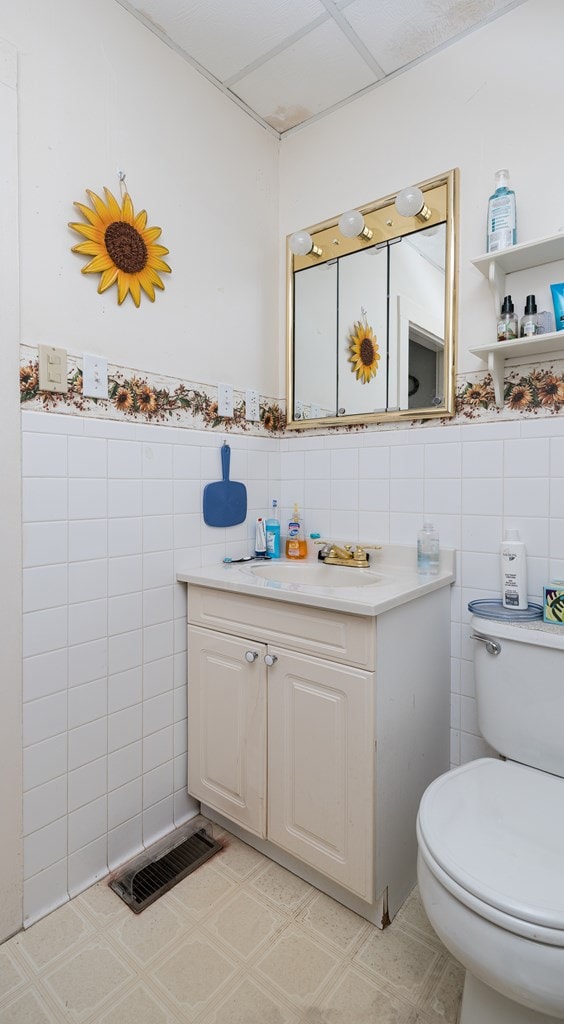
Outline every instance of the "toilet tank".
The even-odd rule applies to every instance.
[[[471,636],[492,640],[500,649],[496,654],[481,639],[473,639],[475,682],[479,729],[486,741],[499,753],[510,759],[564,777],[564,626],[552,626],[539,621],[526,624],[511,624],[471,616]]]

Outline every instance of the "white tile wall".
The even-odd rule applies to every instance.
[[[220,477],[220,436],[177,428],[105,421],[23,411],[24,533],[24,697],[25,919],[30,923],[192,815],[196,807],[186,793],[186,747],[185,588],[174,581],[177,567],[199,566],[248,552],[253,542],[252,522],[278,497],[283,524],[298,500],[308,529],[343,540],[413,544],[423,516],[435,520],[443,544],[457,548],[457,581],[452,591],[451,732],[453,765],[488,752],[477,728],[467,604],[474,597],[499,596],[498,548],[505,528],[518,528],[527,546],[531,598],[540,600],[542,584],[552,575],[564,575],[564,424],[557,418],[290,438],[284,440],[231,437],[231,477],[247,482],[249,505],[247,524],[224,530],[207,527],[200,518],[202,485]]]
[[[204,526],[200,517],[202,484],[221,477],[220,447],[224,438],[176,428],[114,423],[23,411],[24,538],[24,669],[25,921],[30,923],[192,815],[197,807],[186,794],[185,587],[175,582],[177,564],[197,565],[249,550],[252,522],[280,492],[278,476],[269,476],[269,457],[279,474],[278,442],[230,437],[232,476],[249,482],[249,525],[217,531]]]

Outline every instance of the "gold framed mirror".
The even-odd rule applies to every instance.
[[[455,387],[457,245],[458,225],[458,173],[456,169],[287,237],[287,428],[298,429],[448,417],[454,415]]]

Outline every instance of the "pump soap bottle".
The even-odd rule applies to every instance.
[[[514,305],[510,294],[504,297],[500,315],[497,325],[497,341],[513,340],[517,338],[519,334],[518,319],[514,311]]]
[[[530,337],[537,334],[539,325],[535,295],[532,294],[527,296],[524,313],[520,323],[520,337]]]
[[[288,530],[285,549],[286,557],[296,559],[302,559],[306,557],[307,553],[307,543],[304,532],[303,524],[300,518],[299,513],[298,504],[295,502],[292,517],[288,524]]]
[[[487,252],[497,252],[515,245],[517,240],[516,225],[516,205],[515,192],[508,187],[509,179],[509,172],[506,168],[495,172],[495,191],[490,197],[488,203],[487,228]]]

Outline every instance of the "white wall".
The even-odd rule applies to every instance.
[[[18,192],[17,171],[17,138],[16,51],[5,41],[0,39],[0,196],[0,307],[2,311],[3,367],[0,389],[0,477],[2,481],[2,495],[0,519],[0,564],[2,568],[2,586],[0,590],[0,677],[2,693],[2,710],[0,716],[0,745],[3,767],[0,777],[0,819],[2,823],[2,841],[0,848],[0,941],[19,928],[21,921],[22,886],[21,881],[21,621],[21,552],[20,529],[21,501],[18,372],[19,357],[18,248],[17,203]]]
[[[218,436],[212,432],[100,420],[51,413],[23,412],[23,567],[24,922],[28,924],[79,892],[194,814],[197,805],[186,793],[186,586],[175,581],[178,569],[218,562],[227,554],[235,557],[251,547],[252,523],[278,492],[276,440],[240,437],[231,439],[233,476],[248,482],[248,521],[237,528],[215,529],[204,525],[201,515],[202,486],[218,476]]]
[[[467,262],[483,250],[486,202],[496,167],[508,164],[517,193],[520,240],[549,234],[564,222],[557,172],[554,104],[560,95],[558,50],[564,16],[559,0],[533,0],[373,93],[284,141],[281,150],[281,214],[277,225],[277,147],[265,133],[110,0],[92,5],[82,0],[12,2],[0,12],[0,31],[20,53],[20,187],[22,342],[49,341],[107,355],[113,363],[212,383],[219,378],[276,395],[283,391],[283,342],[277,369],[272,349],[277,324],[283,339],[283,235],[456,165],[461,168],[460,285],[460,370],[479,368],[467,347],[490,338],[493,322],[485,281]],[[173,706],[183,687],[173,670],[182,660],[182,605],[173,605],[175,556],[219,560],[226,545],[203,535],[194,503],[209,473],[206,452],[220,443],[217,434],[28,412],[24,413],[25,467],[26,716],[26,831],[29,848],[52,858],[43,866],[27,857],[29,920],[97,876],[118,848],[115,832],[146,841],[173,822],[175,792],[178,816],[190,812],[174,779],[175,748],[156,766],[149,760],[126,782],[110,780],[112,715],[142,731],[124,744],[136,758],[152,734],[154,699],[167,718],[158,732],[184,728]],[[253,486],[252,509],[264,510],[271,482],[283,476],[282,509],[301,501],[309,528],[344,538],[412,543],[424,513],[437,519],[442,541],[460,551],[453,601],[453,764],[483,752],[477,729],[465,608],[468,598],[498,591],[497,550],[504,526],[519,527],[529,553],[532,597],[548,575],[564,573],[562,451],[564,416],[533,419],[285,439],[281,442],[240,439],[242,462],[233,473]],[[164,230],[174,272],[156,302],[118,308],[113,292],[101,298],[69,249],[76,240],[65,227],[84,188],[115,187],[115,167],[125,168],[133,197]],[[78,649],[93,643],[109,648],[143,629],[148,645],[128,669],[106,662],[94,679],[73,675]],[[17,469],[12,466],[13,505],[2,510],[2,536],[10,556],[17,559]],[[72,761],[80,728],[99,737],[84,765]],[[198,451],[199,468],[175,477],[176,449]],[[115,708],[122,672],[131,672],[133,703]],[[13,298],[17,289],[16,267],[3,257],[1,280]],[[138,504],[117,516],[109,495],[121,490]],[[17,453],[17,411],[6,405],[6,434]],[[119,474],[114,460],[120,443],[134,446]],[[119,535],[142,546],[127,552],[109,546]],[[156,663],[162,661],[161,692],[151,691]],[[42,745],[54,741],[64,755],[61,763]],[[19,751],[13,743],[11,777],[17,780]],[[105,542],[105,548],[88,547],[90,530]],[[15,347],[17,304],[8,313]],[[53,825],[54,847],[37,834]],[[155,657],[153,631],[167,640]],[[250,213],[249,243],[238,241]],[[16,723],[18,696],[14,687],[11,715]],[[17,798],[8,803],[17,829]],[[280,255],[279,290],[272,267]],[[11,184],[11,237],[16,248]],[[16,842],[10,864],[18,876]],[[202,226],[205,212],[212,217],[212,230]]]
[[[263,394],[277,395],[277,369],[272,342],[278,317],[275,267],[277,240],[277,142],[113,0],[26,0],[10,0],[0,8],[0,35],[11,41],[20,54],[19,122],[20,140],[22,341],[33,344],[38,341],[107,356],[114,363],[198,381],[257,387]],[[116,287],[97,295],[98,275],[80,275],[87,258],[69,252],[80,239],[66,224],[82,219],[72,202],[88,203],[85,188],[103,195],[103,185],[119,195],[117,168],[123,168],[136,210],[147,209],[149,226],[160,225],[173,274],[163,274],[166,290],[151,303],[145,295],[138,310],[129,297],[118,308]]]
[[[531,0],[362,98],[283,140],[280,161],[280,249],[286,234],[334,216],[351,207],[359,207],[410,184],[430,178],[455,166],[461,169],[458,372],[484,368],[467,350],[473,345],[484,344],[496,337],[492,302],[483,278],[468,262],[485,251],[487,199],[494,187],[494,171],[507,166],[517,199],[518,241],[527,241],[555,233],[564,223],[561,178],[557,170],[564,152],[564,144],[557,130],[561,92],[561,39],[564,28],[564,5],[558,0]],[[548,289],[541,308],[552,309]],[[286,285],[280,274],[281,294]]]

